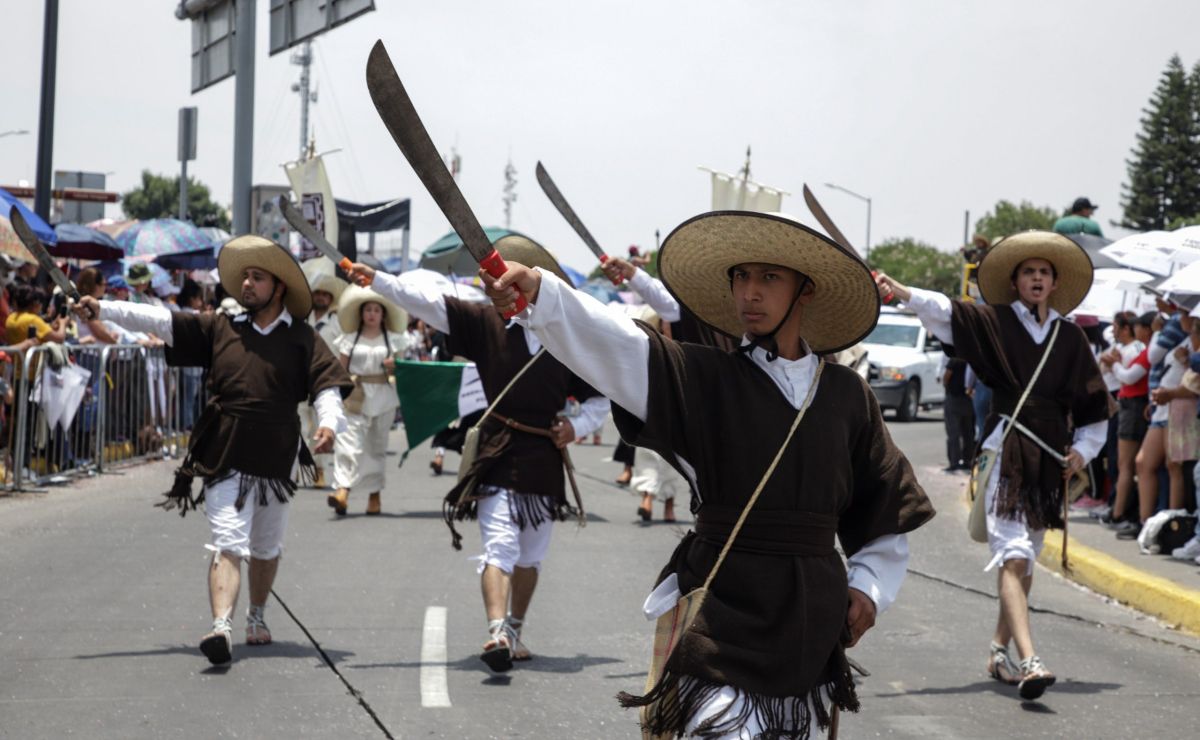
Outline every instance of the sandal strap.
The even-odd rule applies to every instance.
[[[251,605],[248,610],[246,620],[248,627],[266,627],[264,615],[265,613],[265,606],[260,606]]]
[[[232,632],[232,621],[227,617],[218,617],[213,620],[212,631],[230,633]]]

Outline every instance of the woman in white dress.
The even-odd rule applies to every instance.
[[[351,493],[369,492],[366,515],[381,514],[380,494],[385,482],[385,458],[388,436],[399,402],[393,383],[395,357],[403,355],[406,343],[405,332],[407,317],[403,310],[369,290],[351,285],[343,291],[338,304],[338,319],[344,333],[335,350],[355,381],[355,390],[344,402],[347,421],[347,430],[337,435],[335,443],[334,492],[326,500],[339,516],[345,514]]]

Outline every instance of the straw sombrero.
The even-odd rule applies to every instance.
[[[1049,306],[1065,317],[1084,300],[1093,283],[1093,264],[1084,249],[1064,235],[1046,231],[1027,231],[1004,238],[989,250],[979,266],[977,276],[982,298],[990,305],[1011,304],[1019,299],[1012,278],[1014,270],[1024,261],[1035,258],[1046,260],[1054,266],[1057,273],[1057,286],[1049,299]]]
[[[385,308],[385,327],[389,333],[398,334],[407,331],[408,317],[405,311],[373,290],[354,285],[348,285],[339,298],[337,306],[338,322],[343,332],[348,334],[358,332],[361,322],[361,308],[363,304],[374,301]]]
[[[540,267],[550,271],[569,285],[573,285],[572,281],[568,278],[557,261],[549,251],[539,244],[524,236],[516,234],[510,234],[494,242],[494,246],[505,261],[513,261],[529,267]]]
[[[812,301],[803,308],[801,335],[815,353],[832,353],[856,344],[874,328],[880,311],[880,299],[869,269],[860,259],[817,232],[784,215],[742,211],[714,211],[696,216],[677,227],[665,240],[659,254],[659,276],[677,300],[703,322],[732,337],[742,338],[744,331],[731,295],[729,269],[741,263],[767,263],[791,268],[811,278],[815,288]]]
[[[223,288],[228,294],[236,299],[242,295],[242,273],[246,268],[253,267],[266,271],[284,283],[286,290],[283,302],[289,313],[297,319],[304,319],[311,312],[312,300],[308,282],[298,262],[287,249],[265,238],[255,235],[244,235],[232,239],[223,246],[218,257],[218,274]]]
[[[324,291],[332,294],[335,305],[340,298],[343,291],[348,285],[346,281],[336,276],[334,263],[326,257],[322,256],[307,260],[300,264],[307,279],[312,292]]]

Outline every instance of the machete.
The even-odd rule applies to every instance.
[[[18,237],[22,243],[36,259],[40,267],[47,272],[50,278],[72,304],[78,304],[81,297],[77,289],[62,272],[55,263],[51,256],[15,206],[9,212],[9,220]],[[94,312],[89,311],[89,319],[95,319]]]
[[[602,265],[608,261],[608,256],[588,230],[556,185],[540,161],[538,161],[535,170],[537,181],[554,206],[598,259]],[[613,285],[620,285],[622,281],[618,279],[612,279]]]
[[[300,235],[311,243],[327,258],[331,260],[346,273],[350,274],[352,266],[351,260],[340,252],[306,219],[292,206],[285,196],[280,195],[277,199],[277,205],[285,219]],[[366,287],[367,283],[366,278],[360,278],[355,281],[362,287]]]
[[[861,258],[857,251],[828,215],[808,186],[803,184],[803,197],[810,211],[820,224],[833,239],[837,243],[852,254]],[[883,302],[890,304],[893,298],[890,292]],[[877,272],[873,269],[870,274],[875,277]]]
[[[507,271],[507,266],[484,232],[433,143],[392,63],[381,39],[375,43],[369,55],[366,70],[367,87],[376,109],[395,142],[470,254],[491,276],[499,278]],[[515,313],[523,311],[527,305],[526,298],[518,292]]]

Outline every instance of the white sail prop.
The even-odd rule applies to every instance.
[[[704,171],[710,173],[712,188],[712,210],[741,210],[768,213],[781,212],[783,197],[791,193],[755,181],[740,175],[733,175],[703,167],[699,167]]]
[[[299,212],[332,244],[338,245],[338,222],[336,205],[321,154],[314,156],[306,160],[285,164],[284,168],[297,200]],[[302,239],[300,259],[303,260],[320,255],[315,246],[308,244]]]

